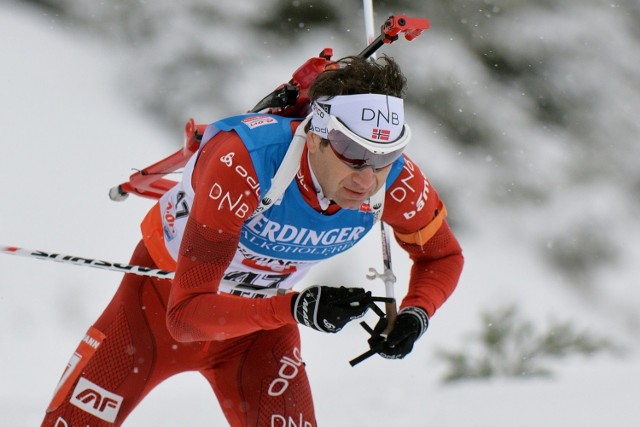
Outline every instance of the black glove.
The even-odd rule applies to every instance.
[[[371,337],[368,341],[371,349],[385,358],[390,359],[401,359],[411,352],[415,341],[427,330],[429,319],[426,311],[418,307],[408,307],[400,311],[393,328],[386,338],[381,334],[387,326],[387,317],[382,317],[375,327]]]
[[[366,292],[361,288],[354,288],[322,286],[317,285],[309,287],[292,299],[292,313],[297,322],[320,331],[334,333],[339,331],[350,321],[362,317],[372,304],[371,292]]]

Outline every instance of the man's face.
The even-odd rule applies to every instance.
[[[321,187],[325,197],[337,203],[340,207],[348,209],[359,209],[363,203],[379,190],[384,183],[391,169],[391,165],[376,171],[371,167],[357,170],[350,167],[338,158],[330,146],[323,145],[319,136],[309,132],[306,139],[311,167]]]

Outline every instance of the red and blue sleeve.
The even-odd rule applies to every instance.
[[[405,155],[405,165],[401,173],[387,191],[383,216],[383,220],[393,228],[396,239],[401,247],[407,251],[413,263],[410,276],[407,295],[403,299],[400,307],[417,306],[426,310],[429,316],[433,315],[455,290],[462,270],[464,261],[461,248],[446,219],[446,209],[437,192],[417,166]]]

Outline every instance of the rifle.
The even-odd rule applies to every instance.
[[[185,125],[183,147],[169,156],[132,174],[127,181],[109,189],[109,197],[114,201],[123,201],[131,194],[153,199],[158,199],[167,191],[175,185],[175,181],[165,178],[167,174],[173,173],[184,166],[188,160],[200,147],[206,124],[197,124],[191,117]],[[319,73],[336,66],[331,60],[334,51],[330,48],[324,48],[317,57],[310,58],[294,71],[289,82],[282,84],[256,104],[249,112],[254,113],[263,112],[288,117],[305,117],[310,111],[310,101],[307,95],[309,88]],[[367,59],[372,57],[377,50],[385,44],[395,43],[402,32],[407,41],[412,41],[431,26],[427,18],[416,18],[402,15],[388,17],[381,27],[380,34],[362,51],[357,56]]]

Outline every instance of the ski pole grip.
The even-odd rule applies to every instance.
[[[387,320],[387,325],[383,331],[382,330],[381,336],[387,337],[390,332],[392,331],[398,316],[397,307],[395,301],[390,303],[385,303],[385,308]]]

